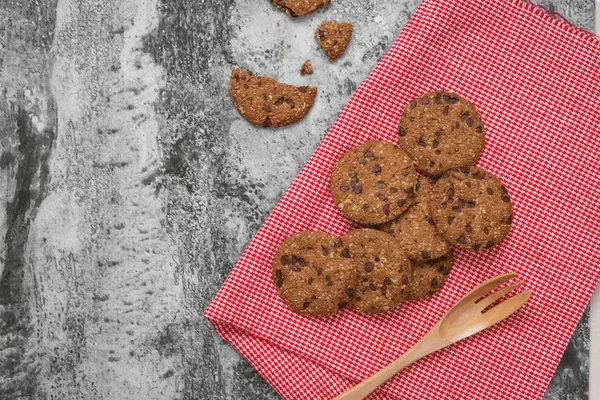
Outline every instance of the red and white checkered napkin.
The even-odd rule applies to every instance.
[[[425,0],[377,67],[360,86],[318,148],[255,237],[205,313],[221,336],[232,343],[282,396],[289,399],[329,399],[394,360],[417,341],[464,293],[484,280],[509,271],[517,271],[534,293],[527,305],[509,320],[414,364],[382,388],[374,398],[423,399],[530,399],[541,398],[600,276],[600,42],[588,33],[582,32],[519,0]],[[341,235],[354,226],[336,210],[328,190],[328,180],[334,163],[346,150],[371,138],[396,142],[396,126],[405,104],[421,93],[441,89],[454,91],[476,103],[486,125],[486,149],[478,164],[503,180],[514,202],[514,225],[507,239],[495,249],[481,253],[457,251],[455,264],[445,288],[428,300],[403,304],[397,310],[377,316],[362,315],[346,310],[323,320],[295,314],[280,300],[271,278],[271,262],[281,241],[299,230],[316,229]]]

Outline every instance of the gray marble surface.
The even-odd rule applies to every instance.
[[[0,399],[274,399],[278,396],[238,354],[215,333],[201,314],[264,219],[315,148],[355,89],[379,60],[418,5],[419,0],[334,0],[329,7],[300,20],[292,20],[263,0],[1,0],[0,7],[0,233],[4,236],[0,249]],[[312,112],[300,124],[274,131],[254,128],[239,117],[228,97],[228,77],[232,66],[244,67],[289,83],[318,85],[320,94]],[[546,399],[587,399],[589,319],[585,314],[546,394]],[[325,18],[353,22],[356,32],[345,57],[331,65],[313,40],[313,31]],[[543,3],[551,10],[560,11],[577,26],[593,29],[594,0],[547,0]],[[305,78],[297,74],[301,63],[312,58],[316,74]]]

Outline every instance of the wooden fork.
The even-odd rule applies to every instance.
[[[338,396],[333,400],[356,400],[363,399],[396,374],[414,362],[432,353],[477,333],[503,320],[515,312],[525,304],[531,295],[529,290],[525,291],[496,304],[495,303],[525,282],[521,281],[496,291],[488,296],[484,297],[494,289],[518,275],[514,273],[508,273],[491,279],[481,284],[466,295],[453,307],[440,320],[423,338],[399,358],[370,377]]]

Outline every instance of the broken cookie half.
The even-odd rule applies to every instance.
[[[353,25],[349,23],[333,21],[326,21],[319,26],[315,32],[315,38],[324,51],[326,52],[329,60],[331,62],[343,55],[352,37],[353,31]]]
[[[287,13],[290,17],[294,18],[302,16],[310,13],[315,11],[320,8],[330,3],[330,0],[269,0],[272,4],[281,10]]]
[[[233,69],[230,80],[230,94],[234,105],[243,117],[256,126],[275,128],[292,124],[303,118],[314,104],[317,92],[317,87],[300,86],[299,87],[278,82],[273,78],[258,76],[249,71],[240,69]]]

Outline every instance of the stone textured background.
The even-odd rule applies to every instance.
[[[278,396],[229,345],[218,337],[201,314],[264,219],[315,148],[355,89],[386,51],[420,1],[416,0],[334,0],[328,8],[294,21],[262,0],[1,0],[0,5],[0,235],[0,369],[0,399],[274,399]],[[228,75],[235,65],[291,83],[318,85],[320,94],[312,112],[300,124],[273,131],[251,127],[232,107],[228,94]],[[546,399],[587,399],[589,318],[584,316],[547,393]],[[326,18],[353,22],[356,32],[345,56],[331,65],[313,40],[313,31]],[[577,26],[593,30],[594,0],[545,0],[547,8],[561,12]],[[312,59],[316,74],[301,78],[297,70],[306,59]]]

